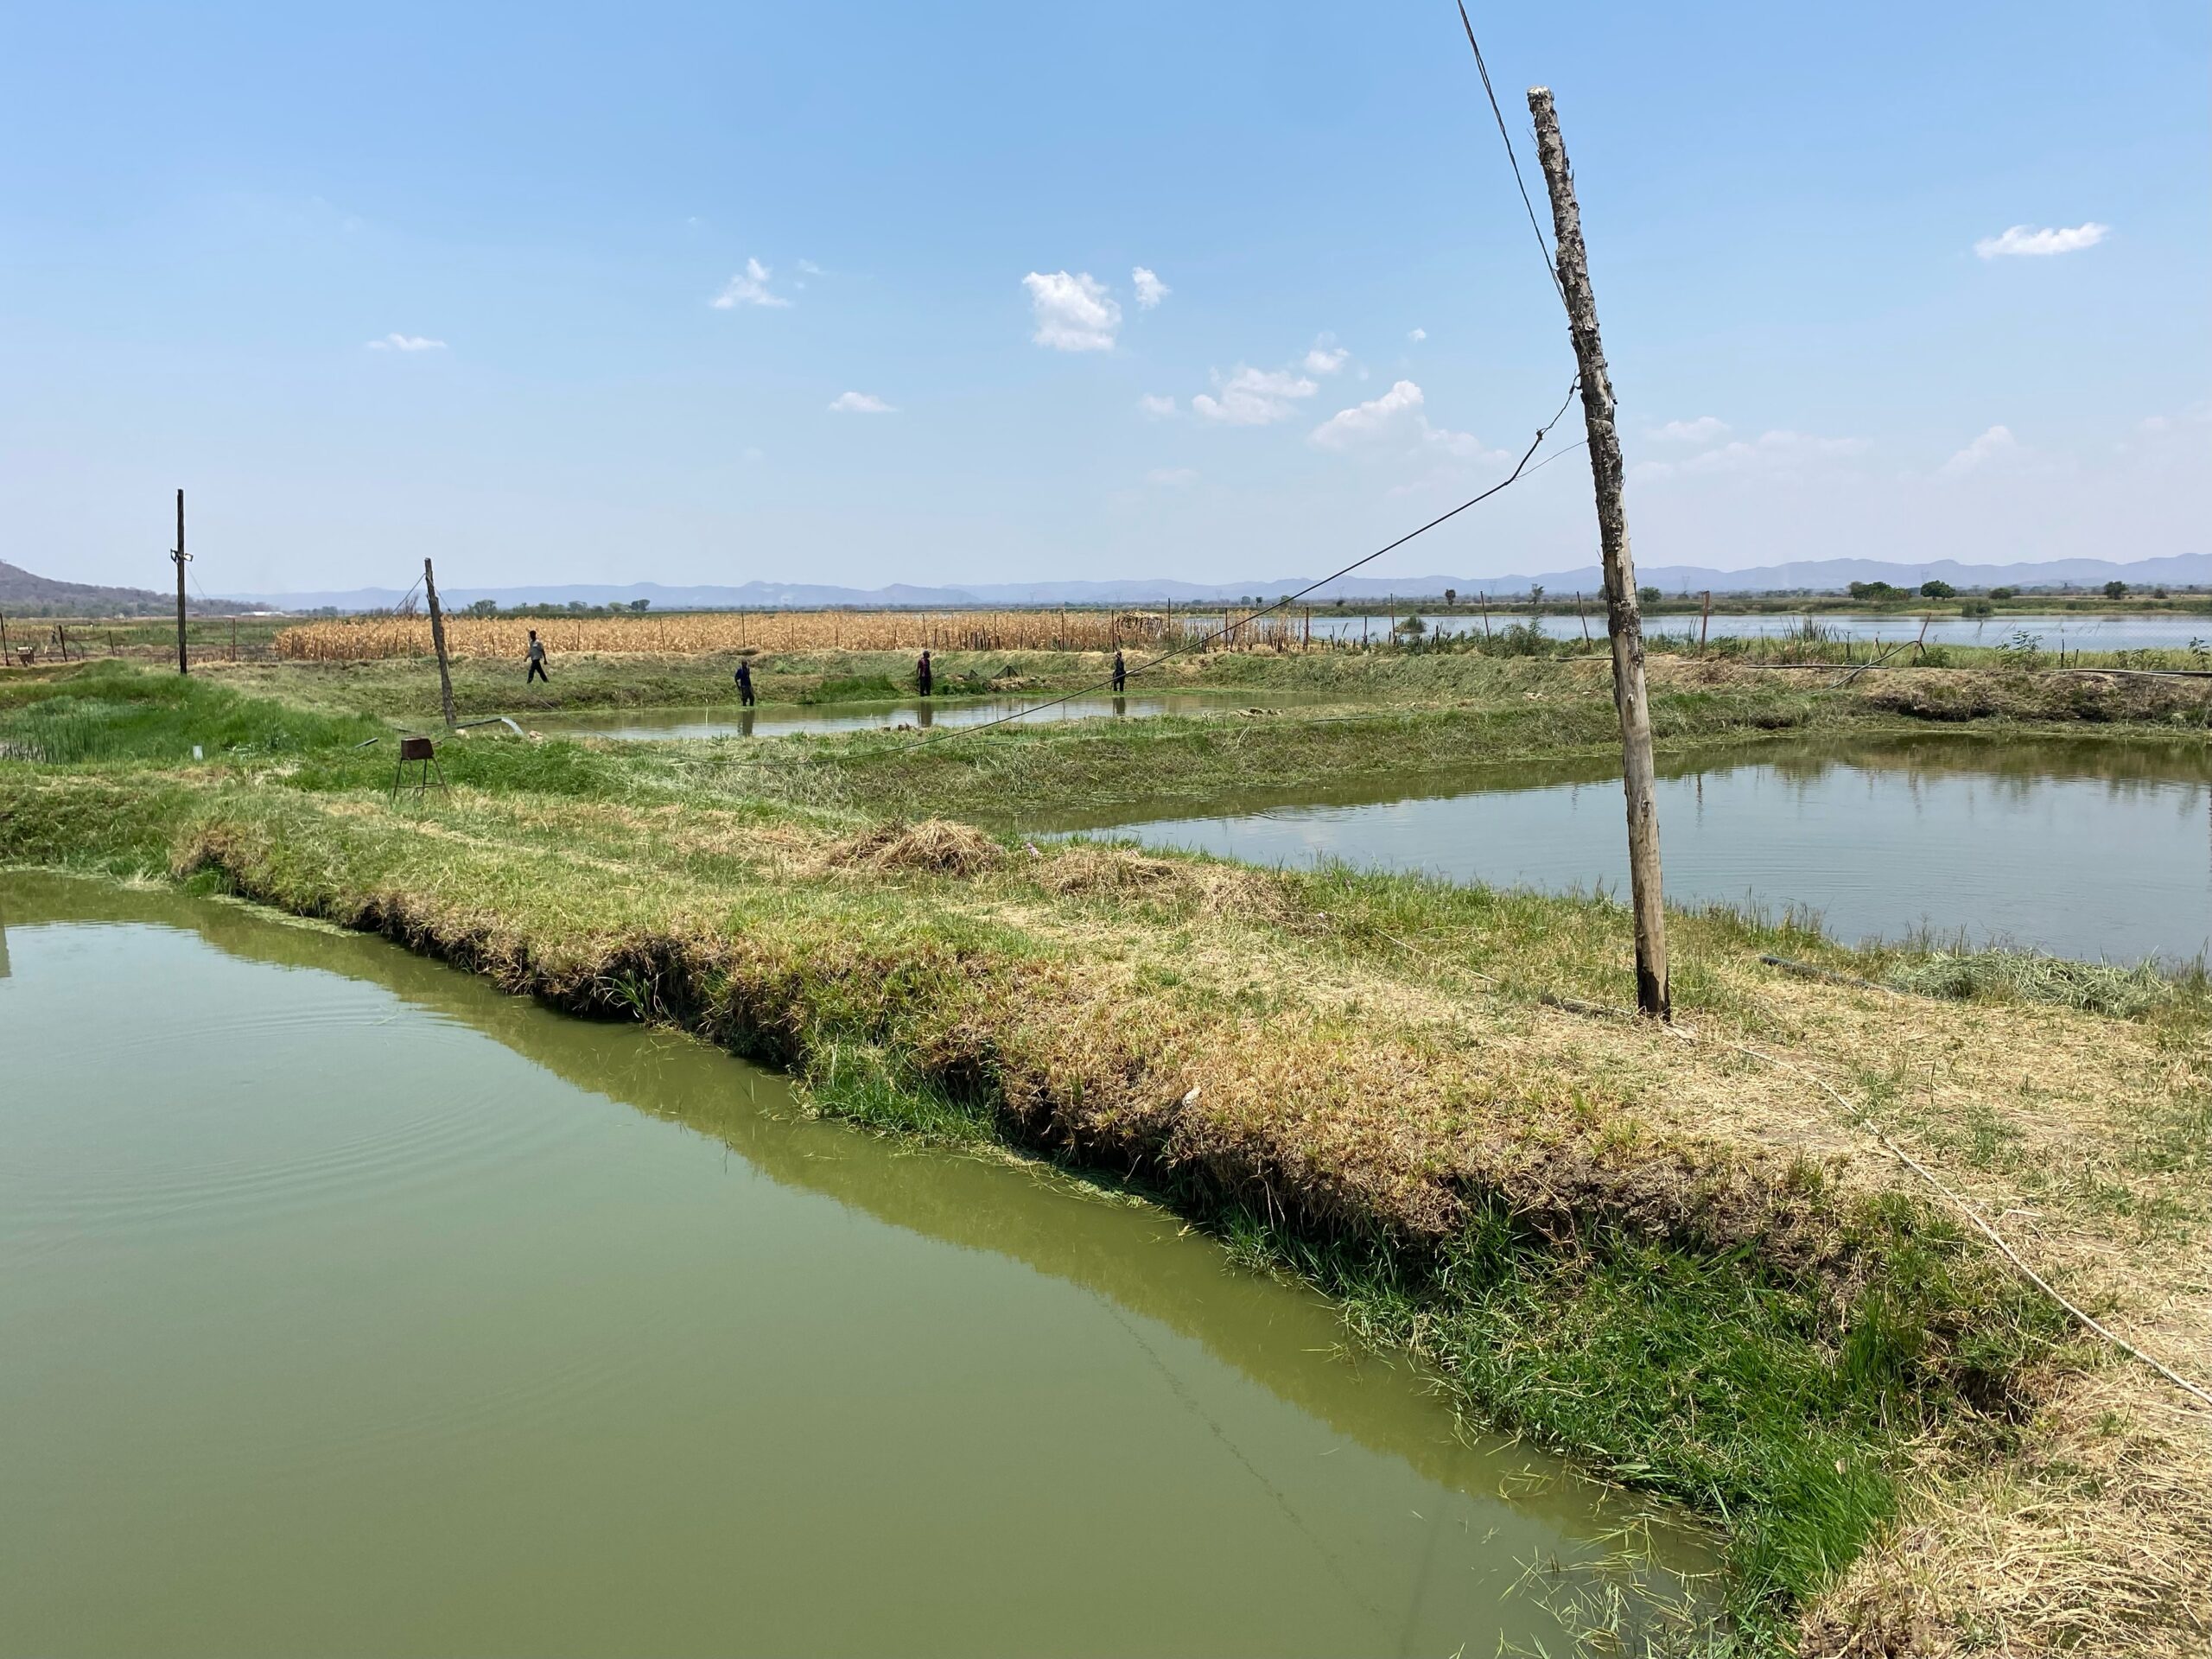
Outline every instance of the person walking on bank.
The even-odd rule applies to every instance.
[[[1127,672],[1122,652],[1117,648],[1114,656],[1111,676],[1112,691],[1117,696],[1125,691]]]
[[[921,653],[916,670],[916,677],[918,695],[925,699],[932,695],[933,676],[930,651],[925,648]]]
[[[741,707],[751,708],[755,704],[755,695],[749,667],[749,662],[741,659],[736,668],[734,674],[734,682],[740,695]]]
[[[550,683],[544,666],[546,655],[545,648],[536,630],[529,630],[529,641],[526,652],[528,665],[525,678],[525,685],[534,681]]]

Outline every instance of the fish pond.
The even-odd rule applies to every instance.
[[[374,939],[272,918],[234,904],[50,877],[0,877],[0,1609],[6,1654],[1454,1653],[1566,1650],[1573,1607],[1629,1582],[1618,1636],[1708,1606],[1702,1544],[1523,1448],[1466,1435],[1414,1364],[1351,1354],[1334,1313],[1307,1291],[1249,1270],[1151,1205],[1007,1159],[918,1148],[802,1115],[780,1079],[673,1034],[568,1019]],[[1623,1531],[1646,1542],[1640,1567],[1621,1564]]]
[[[1666,897],[1674,903],[1723,902],[1812,915],[1845,942],[1930,934],[1942,942],[2012,945],[2095,961],[2191,963],[2212,950],[2212,754],[2201,736],[2161,741],[1993,739],[1940,733],[1871,741],[1770,741],[1710,752],[1661,755],[1657,798]],[[1504,887],[1626,892],[1625,826],[1618,761],[1603,760],[1498,764],[1410,786],[1383,781],[1272,792],[1247,791],[1031,817],[1020,827],[1037,832],[1098,832],[1269,865],[1330,861]]]

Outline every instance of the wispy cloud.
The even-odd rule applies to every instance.
[[[876,415],[897,412],[894,407],[876,395],[854,391],[847,391],[833,400],[828,407],[831,412]]]
[[[1726,435],[1731,429],[1728,423],[1710,415],[1687,420],[1673,420],[1650,431],[1648,435],[1650,440],[1662,442],[1712,443]]]
[[[2096,245],[2109,233],[2109,226],[2088,220],[2075,227],[2032,228],[2024,225],[2013,225],[1997,236],[1982,238],[1974,244],[1974,251],[1985,260],[2002,257],[2045,257],[2080,251]]]
[[[1138,407],[1149,417],[1154,419],[1172,418],[1178,411],[1177,401],[1171,396],[1154,394],[1145,394],[1138,401]]]
[[[766,308],[787,308],[794,302],[789,298],[772,293],[768,286],[772,272],[755,257],[748,257],[744,270],[732,276],[723,290],[709,302],[713,308],[730,309],[747,305]]]
[[[1417,327],[1408,332],[1407,338],[1410,341],[1417,343],[1426,340],[1428,333],[1424,327]]]
[[[1313,396],[1319,388],[1315,381],[1288,371],[1264,371],[1241,365],[1224,379],[1217,371],[1213,378],[1218,397],[1199,394],[1192,398],[1192,410],[1205,418],[1231,425],[1256,425],[1272,423],[1290,418],[1295,412],[1295,401]]]
[[[1763,434],[1755,440],[1733,442],[1707,450],[1680,461],[1643,461],[1633,467],[1630,477],[1639,480],[1655,480],[1671,477],[1738,474],[1785,474],[1799,471],[1810,465],[1858,454],[1868,448],[1866,439],[1855,437],[1827,437],[1776,429]]]
[[[1349,359],[1349,351],[1337,345],[1332,334],[1321,334],[1302,360],[1306,372],[1324,375],[1333,374],[1340,371]]]
[[[1156,307],[1166,295],[1173,291],[1151,269],[1139,265],[1131,271],[1136,302],[1141,308],[1148,309]]]
[[[803,275],[817,276],[823,274],[823,268],[810,259],[801,258],[797,263],[797,270]]]
[[[395,332],[381,338],[365,342],[365,348],[373,351],[410,353],[448,349],[446,341],[427,337],[409,335]]]
[[[1156,486],[1173,486],[1185,485],[1194,481],[1200,476],[1197,469],[1186,467],[1155,468],[1147,474],[1147,481]]]
[[[1022,279],[1030,294],[1036,327],[1032,340],[1040,346],[1067,352],[1111,351],[1123,314],[1107,287],[1086,272],[1072,274],[1064,270],[1050,274],[1031,272]]]
[[[1487,461],[1500,459],[1500,453],[1484,445],[1475,435],[1435,425],[1427,417],[1424,391],[1415,383],[1401,378],[1378,397],[1341,410],[1312,431],[1308,440],[1321,448],[1339,451],[1385,443],[1402,449],[1410,441],[1424,454],[1458,461]]]
[[[1981,469],[1993,461],[2018,451],[2018,441],[2006,426],[1999,423],[1989,428],[1950,457],[1936,470],[1939,476],[1957,477]]]
[[[1340,410],[1312,431],[1309,441],[1324,448],[1343,449],[1378,436],[1410,419],[1425,404],[1425,395],[1418,384],[1401,379],[1378,397]]]

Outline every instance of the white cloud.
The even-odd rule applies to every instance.
[[[1195,468],[1184,467],[1155,468],[1147,474],[1147,481],[1156,486],[1169,486],[1184,485],[1195,481],[1199,475]]]
[[[1859,454],[1868,447],[1866,440],[1855,437],[1824,437],[1782,429],[1765,432],[1754,441],[1738,441],[1712,448],[1678,462],[1643,461],[1631,469],[1631,479],[1654,480],[1677,475],[1690,476],[1736,474],[1787,474],[1802,470],[1806,465]]]
[[[1310,440],[1321,447],[1341,449],[1386,433],[1400,424],[1409,424],[1425,403],[1424,392],[1414,382],[1401,379],[1380,397],[1340,410],[1311,432]]]
[[[828,405],[830,411],[872,415],[896,412],[895,408],[876,395],[848,390]]]
[[[742,304],[767,308],[786,308],[793,302],[789,299],[772,293],[767,286],[772,272],[755,257],[748,257],[744,270],[732,276],[723,290],[709,302],[714,308],[732,309]]]
[[[1379,397],[1342,410],[1310,433],[1310,441],[1320,447],[1342,451],[1396,437],[1414,439],[1421,451],[1456,461],[1493,461],[1502,458],[1502,453],[1490,449],[1475,435],[1433,425],[1425,414],[1425,394],[1417,384],[1401,378]],[[1440,478],[1449,474],[1448,466],[1436,475]]]
[[[365,348],[376,351],[394,351],[410,353],[448,349],[445,340],[420,336],[412,336],[395,332],[379,339],[365,342]]]
[[[1425,327],[1417,327],[1408,332],[1408,340],[1417,343],[1423,341],[1427,338],[1427,333]]]
[[[1303,367],[1310,373],[1326,375],[1339,372],[1349,359],[1349,350],[1335,345],[1333,334],[1323,334],[1303,359]]]
[[[797,263],[797,269],[802,274],[817,276],[823,274],[823,268],[810,259],[801,258]]]
[[[1728,423],[1711,416],[1706,416],[1689,420],[1673,420],[1650,431],[1648,435],[1654,442],[1711,443],[1725,436],[1731,429]]]
[[[1085,272],[1074,275],[1064,270],[1048,275],[1031,271],[1022,280],[1029,291],[1037,327],[1033,339],[1038,345],[1068,352],[1112,350],[1122,318],[1121,308],[1105,286]]]
[[[2024,225],[2013,225],[1998,236],[1983,238],[1974,244],[1974,251],[1980,257],[2054,256],[2089,248],[2100,243],[2109,233],[2109,226],[2088,220],[2077,226],[2033,229]]]
[[[1145,394],[1139,398],[1139,407],[1149,418],[1163,419],[1174,417],[1178,410],[1176,400],[1171,396],[1154,394]]]
[[[1140,308],[1148,309],[1157,306],[1165,296],[1173,291],[1150,268],[1139,266],[1133,269],[1132,277],[1136,300]]]
[[[1313,396],[1319,388],[1316,382],[1288,371],[1264,371],[1241,365],[1224,380],[1217,371],[1213,378],[1219,397],[1200,393],[1191,400],[1193,410],[1203,417],[1232,425],[1268,424],[1289,418],[1295,413],[1294,401]]]
[[[1993,461],[2016,452],[2018,447],[2015,438],[2007,427],[1999,423],[1988,429],[1947,460],[1937,470],[1938,476],[1956,477],[1975,471]]]

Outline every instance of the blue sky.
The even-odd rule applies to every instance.
[[[16,7],[0,73],[0,556],[55,576],[160,586],[171,489],[190,489],[197,577],[210,592],[406,584],[427,553],[453,586],[559,581],[925,582],[1165,575],[1225,582],[1329,569],[1493,481],[1563,394],[1573,366],[1564,328],[1450,4],[1346,5],[1268,5],[186,8]],[[2206,551],[2212,25],[2201,2],[2084,8],[2013,4],[1471,8],[1516,137],[1529,83],[1553,86],[1576,168],[1631,465],[1629,521],[1640,562],[1733,566],[1831,556],[2001,561]],[[1369,573],[1547,571],[1595,556],[1587,469],[1575,454]]]

